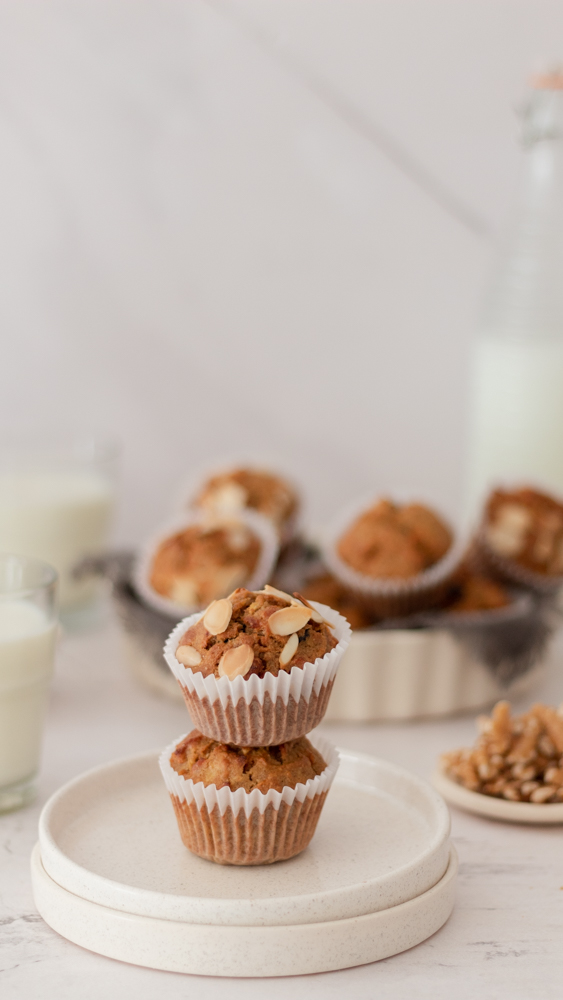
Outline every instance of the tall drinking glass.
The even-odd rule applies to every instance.
[[[116,446],[92,438],[56,440],[35,436],[8,442],[0,440],[0,550],[42,560],[55,567],[59,576],[59,600],[62,613],[80,612],[91,606],[99,592],[99,584],[92,578],[74,576],[73,569],[84,557],[98,554],[106,548],[114,504],[117,457]]]
[[[57,629],[56,598],[57,574],[52,567],[40,561],[14,555],[0,555],[0,812],[16,809],[30,802],[35,797],[45,711],[52,672]]]

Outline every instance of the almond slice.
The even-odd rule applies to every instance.
[[[296,597],[300,602],[306,606],[311,609],[311,617],[314,621],[318,623],[322,623],[326,624],[330,628],[336,627],[327,620],[311,605],[309,601],[300,594],[298,592],[294,592]]]
[[[293,657],[299,645],[299,639],[297,634],[295,631],[288,639],[280,655],[279,660],[280,666],[283,667],[289,663]]]
[[[203,618],[203,624],[207,631],[212,635],[217,635],[223,633],[227,628],[230,622],[232,614],[232,602],[225,598],[224,599],[213,601],[209,606]]]
[[[291,634],[298,631],[305,626],[311,617],[311,609],[298,605],[293,605],[290,607],[280,609],[270,616],[268,620],[270,631],[273,635],[283,636]]]
[[[252,665],[254,657],[254,652],[253,647],[247,644],[243,644],[236,647],[231,647],[224,653],[219,662],[218,669],[219,676],[225,676],[232,680],[239,676],[244,676],[249,670]]]
[[[290,595],[267,584],[263,587],[263,592],[277,597],[288,602],[290,605],[295,603],[293,599]]]
[[[200,652],[190,645],[183,645],[178,647],[175,655],[178,662],[187,667],[191,667],[198,666],[201,662],[202,658]]]

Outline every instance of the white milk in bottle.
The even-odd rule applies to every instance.
[[[473,353],[471,413],[467,491],[468,513],[472,514],[494,484],[539,484],[563,496],[563,75],[556,73],[539,78],[525,115],[525,172],[519,211],[488,296],[480,334]]]

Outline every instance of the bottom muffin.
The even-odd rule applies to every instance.
[[[160,767],[173,804],[182,841],[189,850],[203,858],[224,864],[250,865],[267,864],[292,857],[306,848],[313,836],[322,808],[338,765],[338,755],[332,746],[322,738],[315,736],[315,746],[305,737],[276,746],[244,748],[216,742],[195,730],[162,753]]]

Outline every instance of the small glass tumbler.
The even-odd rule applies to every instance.
[[[10,552],[42,560],[56,568],[59,578],[59,600],[61,611],[71,615],[91,607],[100,593],[100,582],[91,576],[75,574],[74,570],[85,557],[100,555],[107,545],[116,492],[117,449],[115,445],[95,438],[58,438],[53,435],[34,434],[9,441],[0,439],[0,552]]]
[[[14,555],[0,554],[0,813],[19,808],[29,803],[35,797],[45,711],[53,668],[57,629],[56,593],[57,587],[57,572],[46,563]]]

